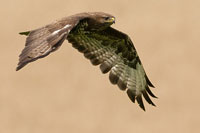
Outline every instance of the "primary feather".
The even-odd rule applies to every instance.
[[[113,84],[117,84],[121,90],[127,90],[128,97],[130,98],[133,103],[136,100],[141,108],[145,110],[142,97],[151,105],[155,106],[148,95],[149,95],[155,98],[157,97],[150,91],[149,87],[154,87],[148,78],[145,72],[141,62],[134,46],[132,42],[129,37],[125,34],[109,26],[111,26],[115,21],[115,18],[111,15],[105,13],[99,12],[94,12],[90,13],[82,13],[78,14],[68,17],[64,18],[53,23],[38,29],[31,31],[19,33],[27,36],[25,47],[20,55],[18,66],[16,70],[20,69],[30,62],[34,61],[38,59],[46,56],[59,48],[66,38],[72,45],[75,48],[80,52],[84,54],[84,56],[90,60],[93,65],[100,65],[101,73],[106,73],[110,72],[109,75],[110,82]]]

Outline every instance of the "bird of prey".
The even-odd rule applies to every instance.
[[[71,43],[73,47],[83,54],[86,58],[90,60],[93,65],[100,65],[100,69],[102,72],[104,74],[109,72],[109,79],[112,84],[117,84],[120,89],[126,91],[129,97],[133,103],[137,102],[141,108],[145,111],[142,96],[151,105],[155,106],[149,96],[156,97],[151,91],[149,87],[154,87],[148,78],[145,72],[140,59],[132,42],[128,35],[111,27],[112,24],[115,23],[115,17],[109,14],[101,12],[86,12],[77,14],[67,17],[63,18],[45,26],[37,29],[19,33],[27,36],[25,46],[25,47],[19,56],[19,61],[18,65],[16,69],[17,71],[29,63],[44,57],[57,50],[62,44],[66,38],[70,44]]]

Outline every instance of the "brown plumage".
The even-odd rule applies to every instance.
[[[155,106],[148,95],[157,98],[151,91],[149,87],[153,87],[145,72],[141,62],[134,46],[132,42],[129,37],[125,34],[111,27],[110,27],[115,21],[115,17],[109,14],[101,12],[92,12],[88,13],[82,13],[63,18],[50,24],[38,29],[30,31],[19,33],[27,36],[25,47],[19,57],[18,67],[16,68],[17,72],[19,70],[29,63],[38,59],[44,57],[58,49],[66,38],[72,45],[75,48],[80,52],[83,53],[86,58],[90,60],[93,65],[100,65],[101,73],[108,73],[110,70],[109,78],[112,84],[117,84],[121,90],[127,90],[127,94],[133,103],[136,100],[141,108],[145,110],[142,98],[142,95],[148,103]]]

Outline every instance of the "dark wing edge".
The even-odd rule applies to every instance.
[[[48,55],[58,49],[64,41],[71,30],[71,29],[75,27],[79,21],[79,18],[75,18],[74,16],[74,19],[66,20],[55,21],[55,22],[38,29],[30,31],[22,32],[18,33],[21,35],[25,35],[27,36],[25,46],[25,48],[24,48],[19,56],[19,62],[17,67],[16,70],[17,71],[19,70],[29,63],[34,61],[40,58],[42,58]]]
[[[90,33],[85,34],[85,38],[78,35],[72,38],[68,37],[68,41],[73,44],[71,45],[75,48],[80,52],[83,53],[86,58],[90,60],[93,65],[100,65],[101,72],[105,74],[109,72],[109,79],[112,84],[117,84],[121,90],[127,90],[128,97],[130,98],[133,103],[136,100],[140,107],[145,111],[145,108],[143,102],[142,95],[146,101],[150,104],[154,106],[156,105],[151,101],[149,95],[155,98],[157,97],[150,91],[149,86],[153,88],[153,85],[148,78],[146,74],[132,42],[129,37],[125,34],[111,27],[110,27],[103,31]],[[77,41],[76,38],[80,38]],[[131,59],[133,61],[127,61]]]
[[[110,75],[115,75],[115,76],[114,80],[118,79],[117,83],[115,80],[115,84],[116,84],[123,90],[127,89],[127,92],[128,96],[133,103],[135,103],[135,99],[136,100],[140,107],[145,111],[145,108],[143,103],[142,96],[143,96],[146,101],[153,106],[156,106],[152,101],[149,96],[149,95],[153,97],[153,98],[157,98],[151,91],[149,87],[153,87],[154,89],[154,86],[149,79],[144,69],[140,59],[134,46],[134,45],[128,35],[125,34],[111,27],[107,29],[110,34],[110,35],[114,35],[123,40],[125,40],[124,43],[125,41],[124,45],[127,47],[132,47],[132,49],[128,49],[129,53],[132,51],[136,53],[136,57],[132,56],[133,58],[126,66],[125,64],[126,67],[121,67],[121,69],[125,68],[123,69],[125,70],[118,70],[122,72],[117,75],[118,74],[111,74],[113,73],[112,69],[115,67],[111,68]],[[126,57],[122,57],[123,62],[124,60],[124,58]],[[133,63],[136,66],[132,65],[129,65]],[[110,78],[111,82],[112,84],[112,78]],[[134,60],[136,60],[135,64],[134,61]],[[121,52],[123,53],[123,49]],[[120,44],[118,47],[119,48]],[[120,86],[123,85],[122,87]]]

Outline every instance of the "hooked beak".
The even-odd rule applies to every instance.
[[[107,22],[110,23],[115,23],[115,19],[116,18],[112,17],[108,19]]]
[[[113,23],[115,23],[115,18],[113,16],[111,19],[112,24]]]

